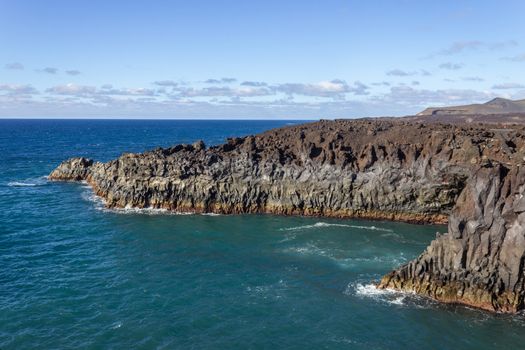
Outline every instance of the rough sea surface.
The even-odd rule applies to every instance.
[[[207,144],[220,144],[226,137],[247,135],[296,122],[278,121],[172,121],[0,120],[0,349],[130,349],[222,349],[271,348],[320,349],[521,349],[525,343],[525,316],[497,315],[458,306],[442,305],[411,295],[376,290],[371,283],[393,268],[417,256],[443,227],[410,225],[399,223],[256,215],[231,216],[179,215],[159,211],[107,210],[86,185],[67,183],[49,183],[45,177],[61,161],[73,156],[84,156],[105,161],[130,151],[135,152],[203,139]]]

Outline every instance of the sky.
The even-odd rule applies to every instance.
[[[397,116],[417,113],[426,107],[485,102],[495,97],[525,99],[525,1],[441,0],[371,0],[367,1],[341,0],[265,0],[257,1],[211,0],[173,1],[27,0],[0,0],[0,118],[38,117],[47,118],[162,118],[289,119],[350,118],[372,116]]]

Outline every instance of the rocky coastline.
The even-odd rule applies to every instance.
[[[49,174],[49,180],[66,181],[87,181],[108,207],[162,208],[178,212],[259,213],[393,220],[421,223],[448,223],[448,233],[436,238],[419,257],[383,277],[378,287],[415,292],[444,302],[464,304],[498,312],[516,312],[524,309],[525,291],[524,267],[525,257],[525,127],[518,125],[427,123],[406,119],[361,119],[351,120],[322,121],[272,130],[258,135],[229,139],[222,145],[207,147],[203,142],[158,149],[138,154],[126,153],[117,159],[103,163],[84,158],[73,158],[65,161]]]

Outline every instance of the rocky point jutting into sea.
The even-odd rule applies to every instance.
[[[48,177],[53,180],[87,181],[108,207],[162,208],[178,212],[259,213],[398,220],[421,223],[448,223],[448,233],[437,237],[419,257],[383,277],[377,287],[415,292],[443,302],[464,304],[493,311],[516,312],[524,308],[525,293],[524,268],[525,252],[525,126],[518,124],[496,124],[466,123],[459,117],[457,123],[441,123],[435,116],[426,123],[421,117],[323,121],[271,130],[259,135],[228,139],[224,144],[207,148],[203,141],[135,154],[129,153],[106,163],[80,158],[69,159],[58,166]],[[519,119],[499,119],[506,121],[525,120],[522,114]]]

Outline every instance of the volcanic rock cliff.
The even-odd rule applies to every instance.
[[[73,158],[62,163],[48,177],[53,180],[87,181],[109,207],[163,208],[180,212],[264,213],[401,220],[422,223],[449,223],[449,233],[435,239],[420,257],[384,277],[378,286],[417,292],[445,302],[462,303],[491,310],[514,312],[523,308],[524,301],[525,213],[524,184],[525,129],[520,126],[508,126],[503,129],[488,125],[425,124],[406,120],[359,120],[323,121],[273,130],[254,136],[228,139],[228,143],[208,148],[201,142],[135,154],[124,154],[116,160],[102,163],[82,158]]]

